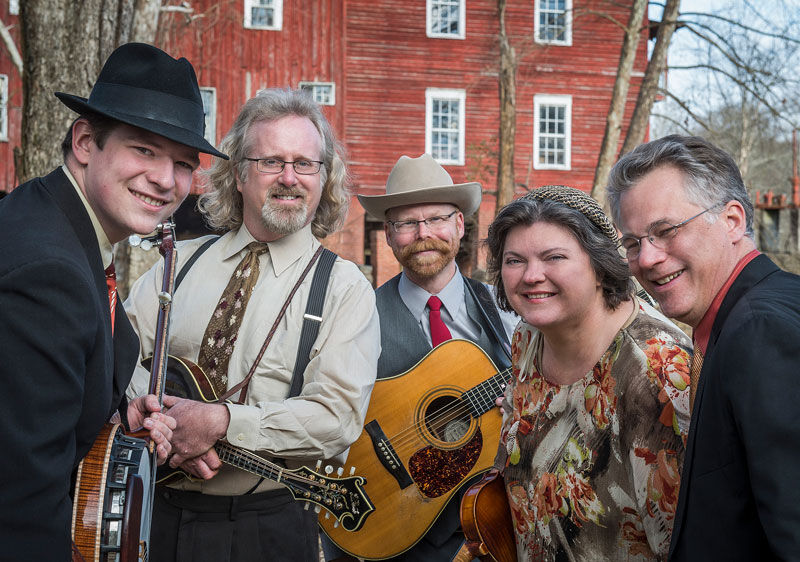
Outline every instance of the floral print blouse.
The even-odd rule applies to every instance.
[[[551,385],[538,373],[536,356],[541,348],[541,336],[534,328],[521,321],[512,339],[514,378],[505,393],[505,412],[511,412],[504,420],[500,445],[507,453],[505,483],[515,529],[519,560],[573,560],[577,561],[618,560],[666,560],[676,507],[689,419],[689,377],[691,340],[677,327],[648,305],[637,301],[635,310],[591,372],[570,385]]]

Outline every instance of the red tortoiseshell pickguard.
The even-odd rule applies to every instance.
[[[479,429],[473,438],[459,449],[445,450],[430,446],[419,450],[410,457],[408,464],[410,474],[421,493],[430,498],[436,498],[450,491],[463,481],[475,465],[480,455],[482,448],[482,435]]]

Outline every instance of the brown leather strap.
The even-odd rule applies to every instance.
[[[294,295],[316,261],[324,249],[321,244],[303,271],[289,294],[286,301],[279,312],[250,370],[246,377],[236,385],[223,394],[218,400],[218,402],[223,402],[241,390],[239,398],[236,403],[243,404],[246,398],[248,389],[248,385],[270,342]]]

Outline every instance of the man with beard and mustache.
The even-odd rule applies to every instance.
[[[401,156],[387,179],[385,195],[370,196],[358,195],[359,201],[369,214],[383,220],[386,239],[404,270],[375,291],[381,327],[381,353],[378,363],[378,379],[395,376],[409,370],[442,341],[451,337],[469,340],[480,346],[502,370],[510,365],[509,341],[518,319],[514,314],[499,311],[488,287],[461,274],[455,260],[464,232],[464,216],[474,214],[480,205],[482,194],[480,183],[454,184],[448,172],[427,153],[417,158]],[[459,528],[459,507],[461,494],[456,494],[422,540],[395,560],[432,561],[450,560],[463,544],[464,537]],[[437,309],[446,331],[436,325],[436,310],[431,321],[431,304]]]
[[[335,258],[320,314],[305,314],[314,275],[323,258],[313,265],[293,296],[289,296],[320,247],[319,240],[342,225],[350,200],[347,173],[333,132],[317,104],[303,91],[267,89],[245,104],[222,144],[231,161],[216,160],[208,173],[208,188],[198,205],[212,227],[228,231],[219,238],[207,237],[178,244],[178,277],[186,273],[174,293],[169,352],[199,364],[219,395],[235,391],[225,403],[209,403],[166,396],[164,402],[180,429],[173,434],[171,465],[201,478],[158,486],[153,519],[153,560],[232,561],[294,560],[318,562],[319,551],[316,513],[297,502],[283,486],[220,462],[213,446],[218,440],[296,466],[313,466],[317,459],[337,459],[361,433],[380,350],[378,319],[372,287],[353,263]],[[141,357],[151,355],[161,266],[156,266],[135,283],[125,307],[141,339]],[[127,392],[132,397],[143,393],[148,380],[145,369],[139,367]],[[309,351],[299,352],[305,320],[319,327]],[[292,392],[292,381],[303,384],[299,393]]]

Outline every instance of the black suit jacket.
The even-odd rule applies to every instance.
[[[698,386],[688,439],[679,499],[672,539],[670,559],[676,561],[800,559],[800,277],[782,271],[765,256],[759,255],[745,267],[727,293],[713,326]]]
[[[0,435],[0,443],[4,452],[0,472],[0,560],[69,560],[72,505],[70,494],[72,472],[92,444],[99,430],[123,399],[138,354],[137,340],[121,305],[116,310],[115,336],[112,340],[107,291],[99,246],[87,211],[61,168],[44,177],[29,181],[0,201]]]

